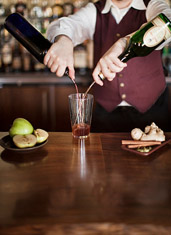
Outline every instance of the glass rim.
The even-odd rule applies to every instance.
[[[68,96],[69,99],[73,99],[77,100],[80,99],[80,98],[85,100],[94,98],[93,94],[87,94],[86,97],[84,97],[82,96],[86,93],[73,93],[69,95]],[[81,98],[80,96],[81,94]]]

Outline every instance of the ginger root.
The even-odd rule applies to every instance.
[[[150,126],[146,126],[144,132],[140,129],[139,128],[135,128],[131,131],[131,135],[134,140],[138,140],[147,141],[147,140],[154,141],[165,141],[165,136],[163,131],[153,122]]]
[[[143,134],[143,131],[142,130],[138,128],[134,128],[131,132],[131,135],[134,140],[140,140]]]

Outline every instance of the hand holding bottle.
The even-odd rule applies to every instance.
[[[118,40],[105,54],[100,60],[97,65],[93,73],[94,80],[100,85],[103,85],[100,79],[101,77],[106,78],[110,81],[115,77],[116,73],[121,71],[124,67],[118,60],[125,62],[135,57],[142,56],[146,56],[155,50],[158,46],[162,44],[166,41],[171,37],[171,22],[167,16],[161,13],[153,19],[131,35],[129,35],[129,43],[127,47],[125,43],[125,50],[123,50],[124,44],[124,40]]]
[[[44,64],[48,66],[50,68],[51,72],[56,73],[56,74],[58,77],[62,77],[64,74],[67,67],[68,67],[69,71],[69,74],[70,78],[74,80],[75,78],[75,74],[73,56],[73,45],[71,39],[70,40],[67,36],[61,35],[56,40],[52,45],[48,51],[44,58]]]
[[[121,38],[103,55],[97,64],[92,74],[94,79],[96,83],[102,86],[103,84],[102,79],[100,79],[99,74],[102,74],[107,80],[112,81],[116,75],[116,73],[120,72],[128,65],[125,63],[121,62],[119,58],[118,57],[125,49],[127,45],[127,38]]]

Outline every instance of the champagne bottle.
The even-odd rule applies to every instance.
[[[8,32],[14,36],[35,58],[41,63],[43,64],[44,57],[51,46],[53,44],[47,39],[30,23],[21,15],[18,13],[11,13],[5,20],[4,26]],[[66,68],[65,73],[74,83],[75,81],[70,78],[68,68]]]
[[[124,52],[120,54],[118,58],[123,62],[126,62],[132,58],[137,57],[147,56],[148,55],[169,38],[171,37],[171,21],[162,13],[159,14],[159,15],[154,18],[154,19],[147,23],[130,37],[128,45]],[[98,76],[102,80],[106,79],[105,78],[105,77],[101,71]]]
[[[122,62],[126,62],[130,59],[136,57],[146,56],[149,54],[165,41],[170,37],[171,37],[171,21],[162,13],[156,17],[152,20],[146,24],[130,37],[130,38],[128,46],[124,52],[118,57]]]
[[[156,48],[164,42],[169,38],[171,37],[171,21],[162,13],[159,14],[159,15],[149,22],[147,23],[135,33],[130,37],[129,43],[125,51],[118,57],[122,62],[126,62],[132,58],[146,56],[156,49]],[[101,71],[98,75],[101,80],[105,80],[105,77]],[[90,86],[86,92],[87,93],[94,84],[95,80]]]
[[[44,57],[51,45],[52,45],[50,41],[45,38],[35,27],[26,20],[23,16],[18,13],[12,13],[14,14],[10,14],[6,19],[4,25],[7,30],[35,57],[40,63],[44,63],[43,62]]]

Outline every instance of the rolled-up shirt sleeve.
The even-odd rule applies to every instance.
[[[82,8],[74,14],[67,17],[63,17],[59,19],[54,21],[48,26],[46,35],[48,39],[52,42],[54,42],[55,37],[59,36],[60,35],[65,35],[69,37],[72,41],[74,45],[75,46],[82,43],[83,42],[88,39],[93,39],[94,29],[95,29],[96,15],[96,9],[93,3],[89,3],[84,7]]]
[[[73,15],[67,16],[69,17],[63,17],[59,19],[54,21],[48,26],[46,35],[48,39],[52,42],[54,42],[55,37],[59,36],[60,35],[65,35],[69,37],[72,41],[74,46],[75,46],[82,43],[83,42],[88,39],[93,39],[94,31],[95,31],[96,17],[97,14],[95,5],[93,3],[89,3],[84,7],[82,8]],[[146,9],[146,17],[147,21],[149,21],[159,14],[164,13],[171,21],[171,11],[170,7],[166,2],[165,0],[151,0],[148,5]],[[157,48],[158,49],[156,50],[161,49],[171,41],[171,37],[169,39]],[[121,15],[123,13],[121,11],[120,13]],[[123,14],[121,17],[122,20]]]

